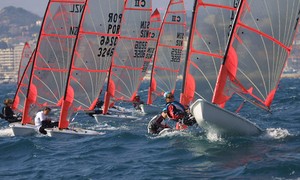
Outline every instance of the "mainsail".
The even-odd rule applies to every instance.
[[[119,35],[120,25],[123,14],[124,4],[124,0],[87,0],[86,7],[82,19],[73,55],[67,86],[67,90],[65,94],[60,119],[59,128],[68,128],[68,115],[72,112],[82,110],[92,110],[97,102],[100,92],[104,85],[110,68],[112,58]]]
[[[24,45],[22,52],[19,66],[18,77],[17,81],[19,85],[20,82],[26,67],[29,61],[32,54],[32,51],[30,46],[28,42],[27,41]]]
[[[35,50],[31,53],[30,57],[28,62],[27,60],[27,64],[24,69],[19,81],[17,89],[15,95],[12,108],[13,109],[21,113],[24,109],[24,105],[26,98],[26,94],[27,96],[29,82],[30,74],[32,70],[32,66],[33,58],[35,54]]]
[[[141,80],[141,73],[143,70],[144,61],[147,48],[148,39],[150,30],[149,31],[150,23],[150,18],[152,10],[152,1],[138,0],[127,0],[125,7],[122,21],[122,25],[119,39],[113,57],[110,73],[108,80],[107,90],[105,95],[104,106],[104,114],[107,113],[111,98],[118,101],[122,100],[125,101],[130,101],[137,90]]]
[[[61,106],[61,100],[64,96],[68,73],[72,54],[77,33],[79,28],[79,24],[83,10],[85,6],[85,0],[50,0],[47,7],[45,14],[36,49],[36,52],[33,59],[33,66],[29,82],[29,85],[23,114],[22,125],[30,122],[30,112],[36,105],[37,107],[44,106]]]
[[[213,102],[223,106],[226,102],[231,97],[232,93],[236,93],[247,99],[256,101],[255,104],[267,110],[269,109],[275,94],[287,58],[291,50],[293,40],[297,27],[300,11],[300,0],[280,0],[276,1],[264,0],[244,0],[241,5],[241,9],[238,14],[232,37],[229,43],[227,55],[222,65],[214,95]]]
[[[192,22],[188,44],[185,69],[183,79],[183,84],[181,98],[181,104],[188,105],[196,99],[205,99],[211,102],[221,64],[224,57],[231,25],[235,17],[237,8],[239,4],[239,0],[218,0],[214,1],[206,0],[201,1],[195,0]]]
[[[153,63],[153,60],[156,48],[161,25],[161,16],[157,8],[152,14],[150,20],[150,26],[149,28],[150,32],[149,34],[147,48],[144,60],[143,68],[141,74],[142,72],[140,79],[141,77],[140,85],[142,81],[142,80],[145,76],[147,72],[149,65]]]
[[[156,49],[152,70],[149,90],[147,104],[152,104],[156,97],[162,95],[166,91],[174,91],[177,77],[179,70],[180,65],[182,58],[182,53],[184,41],[186,24],[186,13],[183,0],[170,0],[163,22],[161,28]]]

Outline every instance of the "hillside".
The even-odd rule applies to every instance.
[[[0,38],[15,38],[19,36],[25,37],[31,37],[33,33],[34,34],[39,32],[40,26],[36,26],[36,22],[37,20],[41,20],[42,18],[36,15],[29,12],[22,8],[18,8],[11,6],[7,7],[0,10]]]

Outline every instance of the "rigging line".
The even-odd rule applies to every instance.
[[[236,94],[246,101],[254,105],[255,106],[260,108],[270,113],[272,113],[270,109],[267,107],[262,105],[258,102],[254,101],[256,100],[251,100],[245,96],[238,92],[235,92]]]

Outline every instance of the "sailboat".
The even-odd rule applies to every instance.
[[[169,91],[174,92],[176,83],[177,76],[179,72],[180,63],[182,62],[182,54],[184,43],[185,34],[186,26],[186,13],[183,0],[170,0],[168,5],[167,10],[162,23],[157,45],[154,58],[151,72],[150,85],[148,91],[148,95],[147,104],[153,104],[153,102],[157,97],[162,96],[164,92]]]
[[[144,60],[143,68],[141,72],[141,78],[138,87],[140,87],[143,77],[144,79],[148,68],[150,64],[153,64],[153,61],[156,49],[157,43],[161,25],[161,16],[157,8],[152,14],[150,20],[150,27],[149,29],[150,31],[148,39],[147,48]],[[140,104],[141,112],[145,114],[151,114],[159,112],[161,109],[160,107],[152,105],[153,104]]]
[[[46,129],[48,136],[71,135],[93,135],[98,134],[92,131],[83,130],[78,128],[69,128],[70,118],[69,114],[82,111],[89,111],[93,110],[98,100],[98,98],[103,87],[110,68],[112,57],[116,47],[120,34],[120,26],[123,15],[125,0],[87,0],[82,19],[72,58],[71,65],[68,75],[65,94],[62,100],[62,105],[58,128]]]
[[[191,112],[196,119],[198,124],[204,128],[213,128],[218,130],[221,134],[256,135],[261,134],[263,130],[250,121],[229,111],[224,108],[226,104],[234,94],[240,96],[244,101],[270,112],[270,107],[276,91],[287,58],[291,49],[297,26],[300,13],[300,2],[297,0],[282,0],[278,1],[256,0],[240,0],[236,17],[231,27],[232,31],[230,33],[228,42],[211,100],[203,99],[196,100],[191,106]]]
[[[105,93],[103,109],[103,114],[95,114],[94,116],[98,122],[102,118],[112,118],[133,119],[137,119],[137,116],[112,116],[107,113],[109,108],[116,101],[125,101],[130,102],[138,89],[139,83],[141,80],[141,72],[143,71],[144,59],[148,42],[150,22],[150,17],[152,10],[152,1],[145,1],[127,0],[124,11],[121,28],[120,29],[120,37],[117,44],[116,48],[113,54],[113,58],[107,83],[107,88]]]
[[[61,99],[63,96],[65,91],[66,83],[71,57],[81,17],[85,4],[85,0],[76,0],[72,1],[66,0],[50,0],[48,3],[36,48],[36,52],[34,54],[32,62],[32,66],[28,83],[28,88],[25,101],[22,119],[21,123],[11,123],[12,130],[15,135],[27,135],[36,133],[36,128],[31,123],[34,116],[38,109],[46,106],[51,107],[57,107],[61,106]]]

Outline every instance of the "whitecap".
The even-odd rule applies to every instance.
[[[0,132],[0,137],[14,136],[13,132],[11,128],[4,128],[6,129],[1,129]]]
[[[123,125],[124,126],[116,127],[112,126],[106,123],[104,124],[97,124],[94,129],[97,130],[107,130],[111,131],[122,130],[129,130],[129,129],[128,127]]]
[[[212,128],[211,128],[207,130],[206,135],[207,139],[212,142],[222,142],[223,140],[221,136],[218,132],[219,131],[217,131]]]
[[[286,137],[291,135],[287,129],[277,128],[267,128],[264,137],[274,139],[282,139]]]

